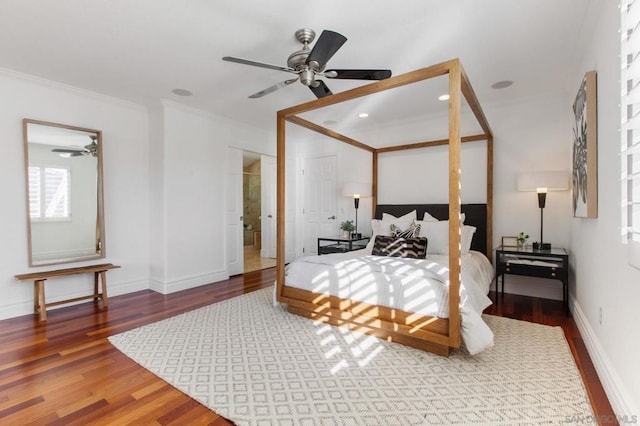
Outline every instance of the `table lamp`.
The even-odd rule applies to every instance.
[[[355,213],[355,230],[354,234],[358,237],[358,214],[359,202],[361,197],[367,197],[371,195],[371,184],[362,183],[358,182],[349,182],[344,184],[342,192],[344,196],[353,197],[354,201]]]
[[[545,207],[547,191],[561,191],[568,190],[568,173],[561,171],[543,171],[539,172],[533,172],[518,174],[517,187],[519,191],[537,191],[538,205],[540,209],[540,241],[533,243],[533,250],[551,250],[551,243],[545,243],[543,239],[543,212]]]

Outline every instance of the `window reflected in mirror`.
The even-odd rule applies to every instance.
[[[25,155],[25,163],[29,261],[30,266],[37,266],[102,258],[105,254],[102,182],[102,131],[35,120],[25,119],[23,123]]]

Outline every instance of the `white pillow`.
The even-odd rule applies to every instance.
[[[427,212],[425,212],[423,217],[423,221],[432,222],[434,222],[439,221],[439,220],[431,215]],[[466,217],[464,212],[461,215],[461,222],[464,223]]]
[[[427,212],[425,212],[423,217],[423,221],[430,222],[435,222],[439,221],[439,220],[431,215]]]
[[[427,254],[438,254],[445,255],[449,253],[449,220],[444,221],[433,222],[425,221],[418,221],[417,223],[421,225],[420,234],[421,237],[426,237],[428,241],[427,248]],[[469,252],[473,236],[476,230],[476,227],[465,225],[462,228],[461,241],[461,254],[466,254]]]
[[[387,213],[383,213],[382,218],[383,221],[396,221],[394,220],[406,221],[417,220],[417,214],[416,210],[413,210],[413,211],[406,214],[400,217],[396,217],[392,215]]]
[[[373,219],[371,224],[372,228],[372,234],[366,248],[370,250],[373,246],[376,235],[392,235],[391,226],[392,224],[404,230],[410,227],[415,222],[416,212],[415,210],[405,215],[398,218],[394,216],[383,212],[383,220]]]
[[[426,237],[428,241],[427,246],[427,254],[448,254],[448,243],[449,221],[445,221],[417,221],[421,225],[420,234],[421,237]]]
[[[473,226],[467,225],[462,226],[461,243],[461,254],[467,254],[470,250],[474,234],[477,228]]]

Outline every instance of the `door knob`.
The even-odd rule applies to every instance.
[[[271,218],[273,217],[273,216],[271,214],[266,217]]]
[[[335,220],[336,219],[335,215],[328,217],[329,220]]]

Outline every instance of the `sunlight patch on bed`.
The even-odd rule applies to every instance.
[[[313,277],[311,281],[314,286],[313,291],[317,293],[325,292],[329,290],[330,282],[329,273],[328,271],[324,271]]]
[[[418,311],[421,312],[432,312],[437,310],[436,295],[433,290],[430,290],[425,293],[405,303],[403,310],[414,312]]]

